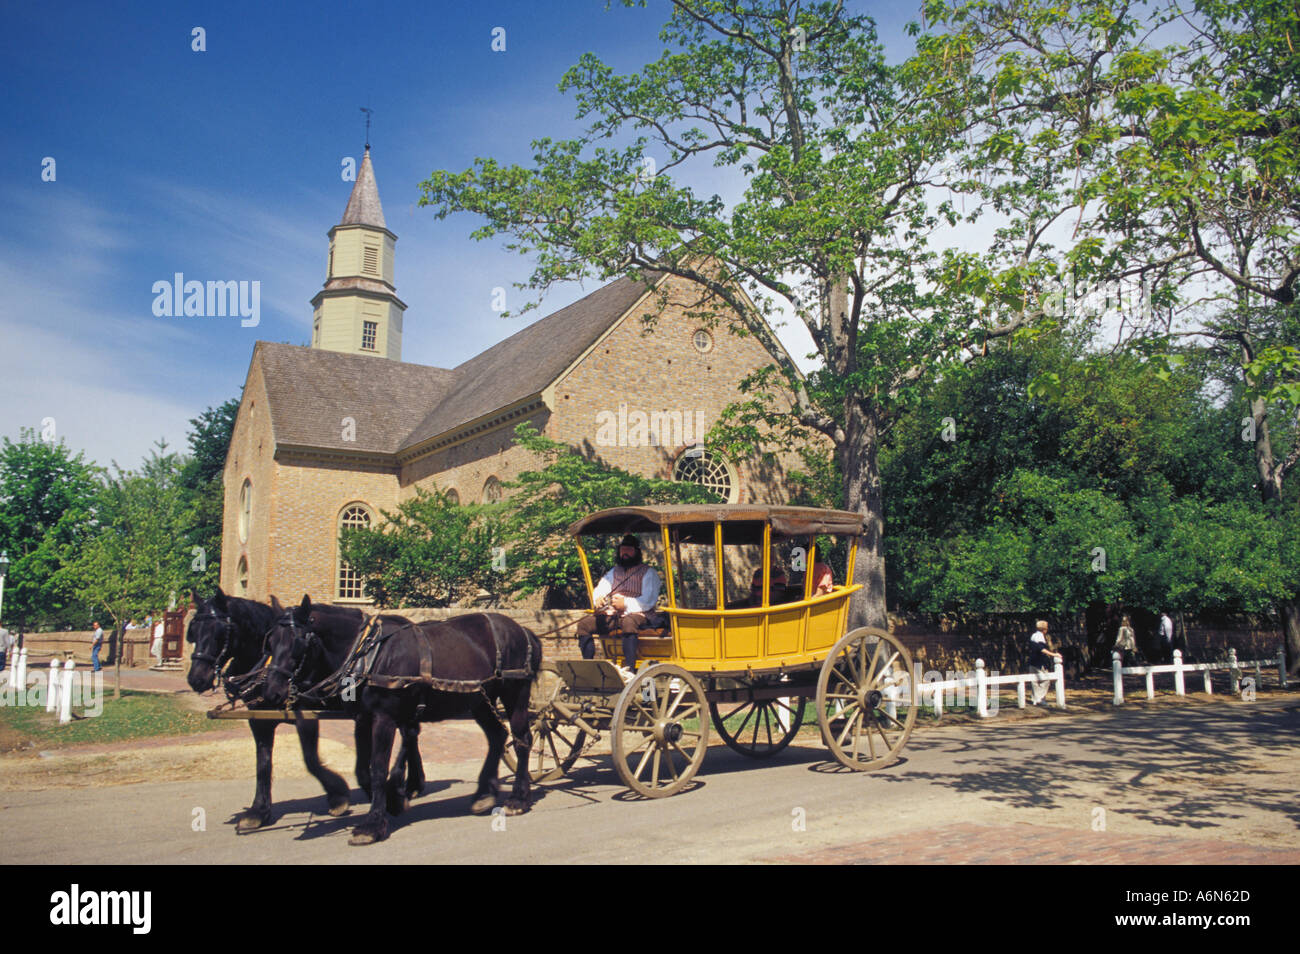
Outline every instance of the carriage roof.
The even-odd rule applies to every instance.
[[[571,536],[652,532],[663,526],[680,528],[683,540],[693,538],[692,527],[707,531],[705,539],[712,541],[713,524],[736,525],[737,534],[723,531],[727,542],[743,542],[745,525],[758,530],[759,541],[763,524],[770,524],[774,533],[783,536],[804,536],[812,534],[835,534],[856,535],[863,532],[864,518],[856,513],[807,507],[745,504],[646,505],[605,509],[573,523],[568,529]]]

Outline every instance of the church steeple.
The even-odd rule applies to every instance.
[[[342,219],[330,232],[329,262],[325,286],[312,300],[314,315],[312,347],[401,360],[402,319],[406,306],[395,294],[393,266],[396,236],[386,228],[368,143]]]
[[[363,225],[386,229],[386,225],[379,197],[368,145],[367,145],[360,168],[340,225]]]

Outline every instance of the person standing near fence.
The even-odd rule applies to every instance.
[[[161,666],[162,660],[161,655],[162,651],[163,633],[164,629],[163,614],[160,613],[158,621],[152,626],[152,637],[150,647],[150,653],[155,659],[155,665]]]
[[[1049,670],[1054,669],[1056,662],[1062,661],[1062,656],[1049,648],[1046,636],[1048,628],[1048,621],[1039,620],[1029,642],[1029,664],[1036,678],[1032,684],[1033,705],[1039,706],[1047,696],[1048,687],[1052,674]]]
[[[1167,612],[1162,612],[1158,628],[1162,658],[1162,662],[1167,663],[1172,662],[1174,627],[1172,620]]]
[[[1122,618],[1113,650],[1121,653],[1121,659],[1124,666],[1131,666],[1137,650],[1135,632],[1132,627],[1130,617],[1126,614]]]
[[[8,655],[15,639],[6,628],[0,622],[0,671],[4,671],[7,665]]]
[[[92,636],[92,661],[93,667],[92,672],[100,672],[102,668],[99,656],[103,645],[104,633],[99,623],[96,621],[92,623],[94,628],[94,632]]]

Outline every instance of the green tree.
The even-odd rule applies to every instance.
[[[515,428],[516,444],[538,456],[541,468],[523,472],[509,487],[518,491],[505,501],[507,542],[504,555],[510,581],[519,595],[546,591],[545,606],[587,606],[580,561],[567,529],[573,523],[595,511],[611,507],[656,504],[717,502],[712,493],[700,485],[635,475],[583,455],[568,446],[541,435],[528,423]],[[612,563],[613,549],[589,555],[595,562]]]
[[[926,10],[950,28],[941,46],[972,85],[987,93],[975,163],[996,161],[989,186],[1011,193],[1051,179],[1059,210],[1077,208],[1076,241],[1069,257],[1077,273],[1099,281],[1143,275],[1154,289],[1136,330],[1165,342],[1178,338],[1207,339],[1233,366],[1253,432],[1256,471],[1251,481],[1267,513],[1281,521],[1295,505],[1283,481],[1300,459],[1300,442],[1288,438],[1300,418],[1300,339],[1294,318],[1300,249],[1300,8],[1277,0],[1194,0],[1190,3],[1115,4],[1105,0],[1051,3],[1040,0],[962,3],[950,9],[936,0]],[[1300,602],[1295,594],[1278,602],[1292,671],[1300,671]]]
[[[165,441],[159,443],[137,472],[124,471],[115,465],[115,473],[106,476],[94,508],[95,518],[86,540],[81,545],[65,550],[61,580],[72,588],[78,598],[106,615],[118,631],[133,617],[142,617],[169,605],[191,581],[192,556],[187,537],[192,518],[181,481],[184,460],[177,454],[167,452]],[[120,693],[120,669],[122,653],[118,651],[115,699]]]
[[[1039,310],[1025,309],[1019,287],[992,283],[989,271],[932,251],[931,236],[962,218],[957,205],[931,190],[945,181],[969,104],[967,87],[928,54],[932,40],[919,39],[927,54],[896,66],[887,62],[873,22],[831,2],[802,4],[788,0],[676,0],[661,36],[667,52],[636,74],[621,75],[589,53],[561,81],[590,127],[577,139],[535,141],[532,167],[508,166],[483,158],[461,174],[437,170],[422,186],[422,202],[442,216],[469,210],[486,218],[475,238],[508,235],[511,248],[536,260],[528,286],[543,291],[555,283],[589,277],[674,275],[699,283],[699,318],[758,338],[774,356],[774,365],[743,385],[759,397],[733,419],[734,426],[774,430],[770,439],[791,444],[817,437],[832,446],[845,507],[863,514],[866,525],[856,562],[855,621],[884,625],[883,495],[877,457],[882,436],[913,393],[947,363],[971,359],[992,339],[1006,336],[1042,317]],[[822,365],[804,378],[778,347],[763,319],[781,311],[805,325]],[[744,193],[734,202],[696,192],[689,179],[699,167],[724,167]],[[792,395],[793,411],[763,400],[763,393]],[[998,254],[1013,255],[1016,243],[1008,240]]]
[[[0,550],[8,554],[11,564],[4,592],[4,618],[25,628],[40,628],[80,620],[85,608],[58,574],[66,551],[74,551],[83,542],[94,518],[98,469],[84,461],[81,453],[74,455],[62,441],[56,444],[38,439],[36,432],[24,428],[17,443],[5,437],[0,448]]]
[[[190,454],[182,469],[181,484],[185,489],[192,515],[192,521],[188,538],[193,546],[201,550],[194,556],[195,576],[189,585],[203,593],[212,593],[220,580],[220,560],[222,548],[224,501],[223,470],[240,402],[233,398],[216,407],[211,407],[190,421],[191,429],[188,439]]]
[[[364,580],[365,592],[381,606],[398,608],[410,606],[447,606],[463,598],[473,598],[483,588],[495,597],[500,587],[500,574],[495,568],[501,532],[494,506],[462,506],[452,503],[444,493],[418,490],[416,496],[399,504],[395,512],[383,511],[384,522],[372,528],[344,530],[340,537],[340,553]]]

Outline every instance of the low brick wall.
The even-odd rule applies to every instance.
[[[940,670],[972,670],[976,659],[983,658],[987,668],[1007,672],[1026,672],[1028,640],[1039,618],[1049,621],[1048,637],[1056,647],[1074,647],[1095,665],[1109,666],[1109,652],[1117,634],[1118,623],[1095,618],[1090,625],[1087,614],[1072,616],[1026,613],[952,617],[929,614],[890,615],[890,629],[925,668]],[[1240,615],[1198,619],[1193,617],[1175,618],[1176,640],[1185,639],[1184,657],[1189,660],[1208,661],[1226,658],[1230,647],[1244,660],[1275,656],[1283,640],[1279,625],[1268,617]],[[1135,612],[1133,622],[1139,648],[1147,655],[1156,655],[1158,619],[1151,613],[1142,618]]]
[[[89,663],[91,658],[93,630],[49,633],[26,633],[23,638],[23,644],[29,655],[29,668],[39,664],[47,665],[52,655],[57,654],[62,658],[68,653],[72,653],[77,664]],[[131,630],[123,642],[124,649],[123,666],[127,668],[147,668],[156,662],[149,652],[150,638],[143,630]],[[109,651],[113,635],[106,630],[104,636],[104,644],[100,654],[101,663],[107,665],[113,658]],[[189,645],[185,644],[187,662]]]

